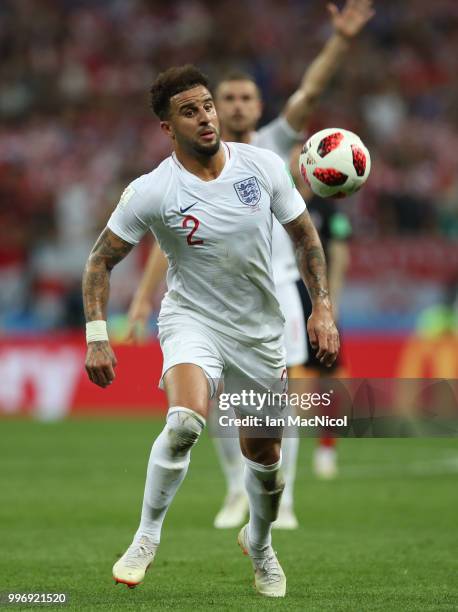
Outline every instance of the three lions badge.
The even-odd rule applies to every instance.
[[[258,182],[256,177],[250,177],[234,184],[235,190],[240,201],[244,204],[248,206],[253,207],[257,205],[261,197],[261,190]]]

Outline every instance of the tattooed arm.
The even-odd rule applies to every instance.
[[[306,209],[298,218],[284,226],[293,242],[300,272],[309,292],[312,303],[312,312],[307,324],[307,329],[312,347],[318,349],[317,358],[327,366],[331,366],[336,359],[340,344],[338,332],[334,324],[327,280],[327,274],[325,258],[321,242],[309,214]]]
[[[102,320],[106,320],[106,316],[109,293],[109,284],[111,269],[129,253],[134,246],[120,238],[106,227],[99,237],[90,254],[84,270],[82,287],[84,307],[86,322]],[[96,341],[88,343],[86,361],[86,370],[91,381],[99,386],[104,387],[109,386],[115,377],[114,370],[116,363],[116,358],[108,341]]]

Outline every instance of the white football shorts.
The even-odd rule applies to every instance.
[[[306,334],[306,330],[303,309],[298,289],[295,282],[287,282],[276,286],[276,293],[285,321],[284,339],[286,352],[286,363],[288,367],[304,364],[308,360]]]
[[[246,380],[254,381],[259,386],[282,391],[287,388],[285,353],[282,335],[277,339],[252,345],[246,345],[233,338],[208,327],[185,314],[175,313],[159,323],[159,338],[163,355],[163,366],[160,384],[161,389],[164,374],[173,366],[184,363],[192,363],[202,368],[209,382],[211,396],[222,389],[219,383],[223,383],[225,393],[241,388]]]

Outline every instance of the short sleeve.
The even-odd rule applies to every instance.
[[[138,192],[134,186],[135,180],[123,192],[120,199],[107,224],[107,227],[118,236],[127,242],[134,245],[138,243],[149,228],[149,224],[145,218],[145,197]]]
[[[272,201],[271,208],[273,213],[279,222],[284,225],[294,220],[306,210],[305,202],[297,190],[289,170],[279,157],[276,155],[269,169],[270,177],[272,184]]]
[[[295,131],[289,124],[284,116],[280,116],[266,125],[257,132],[254,139],[253,144],[262,148],[268,149],[275,152],[285,161],[289,160],[292,148],[297,144],[304,140],[304,135]]]

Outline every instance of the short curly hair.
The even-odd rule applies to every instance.
[[[165,120],[168,118],[170,109],[170,98],[177,94],[197,86],[201,85],[208,88],[209,84],[208,78],[194,65],[189,64],[179,67],[172,67],[159,74],[153,83],[150,90],[151,98],[151,106],[157,117],[161,120]]]

